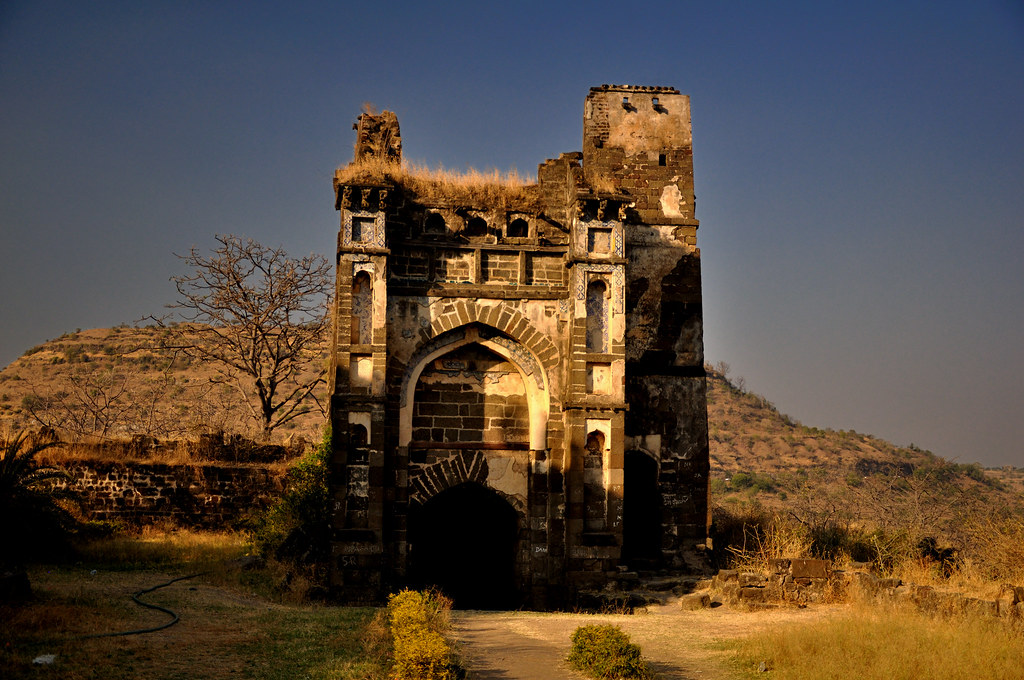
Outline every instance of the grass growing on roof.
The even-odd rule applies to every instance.
[[[419,201],[429,203],[436,202],[448,204],[470,206],[486,206],[501,209],[518,209],[526,211],[539,208],[539,198],[533,178],[521,175],[515,170],[503,173],[497,170],[483,172],[473,169],[463,172],[439,167],[431,169],[425,165],[404,162],[400,164],[372,157],[339,168],[334,176],[340,184],[377,183],[386,183],[398,185],[413,193]]]

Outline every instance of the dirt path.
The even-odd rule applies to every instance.
[[[633,615],[603,615],[462,611],[453,613],[456,637],[460,641],[472,680],[564,680],[584,677],[569,669],[564,660],[568,653],[570,635],[580,625],[611,623],[620,626],[638,644],[661,680],[730,680],[739,677],[728,663],[728,653],[714,648],[715,643],[740,638],[771,626],[823,618],[842,610],[841,606],[821,606],[805,609],[790,608],[753,612],[723,606],[695,611],[683,611],[675,603],[652,607],[645,613]]]

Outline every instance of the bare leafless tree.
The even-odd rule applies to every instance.
[[[192,270],[189,274],[173,277],[180,299],[172,305],[184,323],[174,326],[182,350],[199,360],[212,362],[219,369],[219,381],[231,385],[239,392],[267,439],[274,429],[302,414],[306,400],[311,397],[322,411],[323,405],[315,390],[324,383],[326,367],[318,357],[328,325],[328,301],[331,288],[331,264],[318,254],[293,260],[280,248],[269,248],[249,239],[228,235],[215,237],[219,244],[208,257],[193,248],[188,255],[179,256]]]

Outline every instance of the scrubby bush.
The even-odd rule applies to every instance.
[[[286,567],[285,587],[298,575],[299,581],[312,588],[312,594],[320,592],[325,584],[326,570],[330,546],[330,505],[329,476],[332,447],[332,435],[328,426],[320,444],[295,463],[287,474],[284,492],[275,504],[251,521],[247,528],[254,552],[262,557],[279,561]]]
[[[598,679],[639,678],[644,679],[653,677],[642,657],[640,647],[630,642],[628,635],[617,626],[607,625],[580,626],[572,635],[572,645],[568,659],[569,664],[574,668]]]
[[[449,680],[462,677],[463,672],[449,642],[445,636],[450,627],[449,616],[451,601],[434,592],[404,590],[390,597],[387,610],[393,645],[393,664],[391,677],[395,680]]]
[[[769,492],[775,489],[775,483],[771,476],[758,473],[751,473],[740,471],[732,475],[731,480],[732,487],[738,490],[742,490],[751,489],[755,492]]]

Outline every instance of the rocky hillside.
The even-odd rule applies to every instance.
[[[231,376],[221,375],[212,364],[194,361],[184,352],[173,347],[178,341],[170,328],[123,326],[107,329],[76,330],[32,348],[0,372],[0,426],[17,429],[50,426],[67,437],[116,438],[144,435],[161,439],[193,437],[218,430],[256,438],[261,429]],[[274,440],[282,440],[298,433],[316,439],[324,418],[321,406],[326,387],[302,404],[303,414],[275,431]],[[318,358],[306,372],[306,376],[323,368],[325,357]],[[248,387],[243,378],[239,385]]]
[[[710,370],[708,384],[711,473],[710,487],[713,504],[730,511],[775,510],[807,526],[857,524],[863,526],[906,529],[915,534],[954,537],[964,518],[988,509],[1024,508],[1024,468],[987,469],[976,463],[954,463],[912,445],[905,447],[850,430],[831,430],[805,426],[777,410],[766,398],[743,390],[719,371]]]

